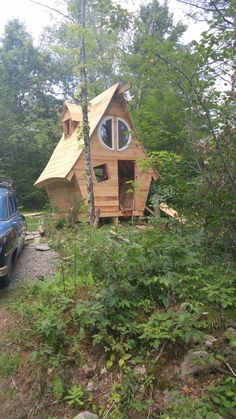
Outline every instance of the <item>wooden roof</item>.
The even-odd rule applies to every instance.
[[[64,118],[63,117],[67,109],[68,109],[70,116],[73,121],[80,122],[82,119],[82,110],[80,106],[71,103],[66,101],[64,104],[63,110],[63,114],[61,120],[62,123],[64,120]]]
[[[37,186],[42,186],[42,184],[50,179],[66,179],[72,168],[82,153],[84,146],[83,140],[78,141],[76,129],[69,138],[64,139],[64,134],[55,149],[47,165],[35,184]],[[102,118],[120,83],[117,83],[90,101],[89,115],[90,135],[91,136]],[[82,122],[82,113],[80,105],[71,104],[65,101],[63,115],[68,108],[72,121]]]

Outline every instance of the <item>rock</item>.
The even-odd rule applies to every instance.
[[[25,241],[34,240],[34,235],[28,235],[25,237]]]
[[[224,336],[229,340],[236,340],[236,329],[232,328],[234,327],[230,327],[224,332]]]
[[[230,328],[230,327],[236,329],[236,321],[233,319],[227,319],[226,322],[227,327]]]
[[[39,244],[35,246],[35,250],[42,251],[46,251],[50,250],[50,247],[46,244]]]
[[[98,415],[95,414],[88,411],[85,411],[78,414],[78,415],[73,418],[74,419],[98,419]]]
[[[94,388],[94,382],[91,380],[90,380],[87,385],[86,390],[89,392],[93,392]]]
[[[163,392],[163,400],[165,404],[165,405],[173,403],[178,401],[179,397],[179,395],[174,394],[174,393],[167,389],[166,388]]]
[[[38,280],[43,281],[45,280],[45,277],[40,275],[38,275],[37,278]]]
[[[232,348],[228,347],[227,347],[224,352],[224,356],[226,357],[228,362],[231,363],[231,362],[236,363],[236,350]]]
[[[210,335],[205,335],[206,340],[205,340],[204,344],[207,348],[211,348],[214,347],[214,346],[217,341],[217,340],[214,336]]]
[[[180,370],[181,368],[180,377],[182,378],[189,375],[193,375],[197,373],[203,372],[204,373],[209,371],[212,367],[221,365],[219,361],[215,359],[212,361],[209,360],[209,354],[205,351],[201,350],[195,351],[190,350],[185,356],[183,362],[181,363]]]
[[[141,377],[145,375],[147,371],[145,365],[140,365],[142,366],[136,366],[133,371],[133,375],[134,374],[136,378]]]
[[[95,368],[93,367],[86,367],[83,369],[85,377],[88,378],[92,378],[94,376],[95,372]]]

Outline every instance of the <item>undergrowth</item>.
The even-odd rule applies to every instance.
[[[21,314],[27,327],[27,344],[31,362],[41,370],[51,368],[51,382],[48,386],[55,399],[73,406],[87,406],[107,418],[151,417],[172,418],[217,418],[222,417],[229,418],[236,414],[235,379],[231,377],[235,367],[234,354],[234,341],[224,336],[228,320],[235,320],[233,312],[236,302],[234,264],[233,258],[226,252],[221,258],[214,247],[206,244],[206,237],[193,229],[179,230],[175,224],[160,223],[141,231],[133,227],[123,226],[118,231],[126,241],[109,233],[110,226],[95,230],[81,224],[75,231],[65,228],[56,233],[53,238],[54,248],[60,253],[61,267],[56,277],[52,280],[38,283],[22,292],[14,306]],[[162,369],[174,360],[180,361],[189,348],[200,348],[209,333],[213,333],[217,340],[216,348],[209,351],[209,357],[215,357],[222,362],[222,377],[218,386],[206,388],[193,402],[181,392],[180,378],[178,372],[172,382],[161,383],[160,376]],[[69,372],[76,368],[81,369],[93,352],[92,347],[100,356],[95,361],[99,366],[101,354],[105,354],[99,375],[113,373],[113,380],[105,396],[99,398],[99,387],[92,392],[85,389],[80,381],[74,382]],[[157,392],[167,390],[173,393],[171,401],[166,405]],[[158,408],[156,398],[160,401]]]

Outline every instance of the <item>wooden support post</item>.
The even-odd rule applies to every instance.
[[[117,226],[115,227],[119,226],[119,217],[113,217],[113,222],[114,226]]]
[[[151,215],[155,216],[155,213],[147,206],[145,206],[145,208]]]
[[[157,206],[155,206],[154,209],[154,213],[156,218],[160,218],[160,209],[159,205]]]

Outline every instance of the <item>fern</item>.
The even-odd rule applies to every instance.
[[[64,384],[63,380],[59,374],[55,374],[53,377],[52,386],[53,384],[53,393],[57,401],[60,401],[62,399],[64,392]]]

